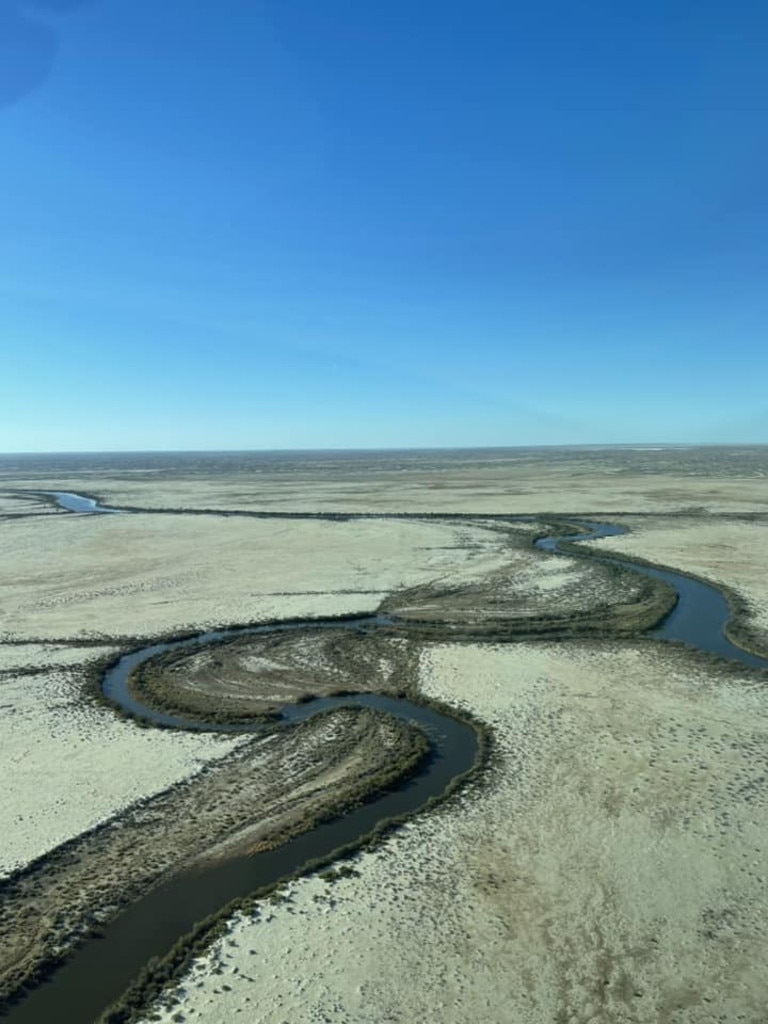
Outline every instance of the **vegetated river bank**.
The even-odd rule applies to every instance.
[[[187,933],[197,921],[233,900],[297,870],[309,860],[329,856],[340,847],[356,843],[383,819],[414,812],[432,797],[440,794],[462,770],[461,744],[465,739],[464,771],[470,771],[476,756],[476,740],[471,728],[446,716],[424,717],[435,713],[411,702],[386,703],[387,699],[374,696],[305,704],[290,713],[307,719],[319,710],[352,703],[372,706],[388,713],[395,711],[416,719],[431,735],[435,754],[425,773],[411,780],[405,787],[269,852],[263,882],[252,857],[218,866],[205,874],[174,878],[123,913],[107,929],[104,937],[87,943],[44,985],[11,1012],[10,1020],[31,1022],[57,1018],[84,1022],[93,1020],[126,986],[149,957],[163,955],[178,937]],[[686,606],[691,614],[675,617],[682,599],[658,632],[659,638],[679,640],[755,667],[768,667],[767,662],[730,645],[714,651],[711,646],[713,628],[719,636],[728,617],[728,605],[716,589],[676,573],[654,570],[679,591],[690,595]],[[110,696],[125,707],[119,674],[126,680],[131,668],[171,647],[167,645],[153,645],[122,660],[106,682]],[[721,599],[722,622],[706,614],[703,629],[696,613],[696,588],[687,588],[693,582]],[[187,727],[190,723],[175,716],[159,715],[134,701],[129,710],[165,727]],[[342,626],[337,622],[313,623],[313,628],[378,629],[392,624],[372,617]],[[587,540],[602,534],[590,529],[587,533],[543,540],[539,546],[556,550],[559,540]],[[227,635],[225,630],[177,643],[209,642]],[[206,722],[196,722],[194,728],[221,728]],[[622,563],[633,571],[648,572],[628,562]],[[430,780],[438,785],[434,791],[425,784]],[[442,760],[443,776],[435,773]],[[423,778],[425,785],[421,790],[418,781]],[[105,994],[110,984],[112,995]]]
[[[678,598],[671,610],[649,634],[653,638],[669,642],[681,642],[697,650],[755,669],[768,669],[768,659],[734,644],[726,633],[732,613],[729,602],[721,589],[712,584],[683,573],[649,564],[643,564],[617,556],[601,556],[590,553],[585,556],[600,564],[614,565],[646,577],[660,581],[674,589]],[[535,544],[540,549],[556,553],[584,555],[584,551],[572,547],[581,542],[622,535],[627,532],[625,528],[603,523],[577,523],[582,532],[538,539]]]

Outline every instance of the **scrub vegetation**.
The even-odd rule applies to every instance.
[[[462,800],[442,805],[449,821],[458,806],[474,808],[482,819],[483,803],[505,793],[529,759],[541,787],[569,742],[579,772],[579,753],[589,730],[573,728],[558,702],[571,673],[569,654],[581,663],[568,707],[602,708],[601,682],[588,666],[600,663],[610,681],[611,658],[625,658],[628,676],[645,700],[653,690],[644,684],[645,671],[666,685],[666,664],[675,665],[679,674],[695,663],[698,672],[710,671],[723,690],[732,678],[735,694],[746,672],[733,668],[723,672],[722,662],[686,652],[661,653],[658,645],[640,638],[674,607],[675,592],[612,562],[605,543],[565,547],[569,558],[550,558],[529,549],[537,535],[566,532],[574,525],[554,501],[554,511],[527,523],[510,524],[500,513],[470,514],[462,511],[394,515],[386,506],[393,483],[434,500],[436,494],[414,478],[443,472],[425,457],[414,475],[378,476],[369,496],[369,510],[355,508],[356,500],[348,499],[349,512],[323,511],[332,499],[318,499],[316,511],[253,509],[252,489],[239,483],[239,495],[244,505],[252,506],[226,510],[226,487],[219,494],[213,481],[205,507],[188,508],[184,481],[179,481],[179,501],[168,502],[159,510],[167,514],[151,519],[161,541],[179,529],[180,523],[190,516],[199,530],[206,516],[211,517],[211,537],[227,531],[225,520],[233,517],[258,536],[269,518],[298,535],[308,520],[312,530],[328,527],[336,535],[354,531],[356,522],[399,530],[416,523],[436,534],[424,533],[424,559],[437,568],[432,576],[414,577],[402,572],[403,584],[389,578],[357,584],[358,566],[330,588],[319,573],[300,590],[279,578],[286,566],[276,566],[268,585],[261,585],[272,601],[260,624],[273,617],[296,627],[289,632],[250,635],[167,653],[142,664],[130,681],[132,691],[145,705],[214,723],[266,724],[266,734],[247,741],[217,764],[66,843],[9,877],[2,885],[4,916],[0,921],[2,992],[9,999],[44,975],[81,940],[98,933],[120,909],[184,870],[280,846],[420,771],[431,755],[423,733],[386,716],[345,708],[317,715],[300,726],[280,728],[272,720],[284,704],[302,704],[316,697],[368,692],[404,696],[472,720],[475,699],[507,700],[506,689],[514,675],[510,665],[540,664],[539,674],[523,683],[531,689],[518,714],[529,715],[536,700],[546,709],[543,731],[523,734],[519,756],[513,739],[515,718],[506,706],[483,703],[475,721],[483,770],[454,781],[450,792],[462,787]],[[225,929],[224,920],[236,908],[259,915],[255,896],[272,892],[276,908],[282,901],[281,889],[266,886],[250,897],[219,909],[160,959],[153,962],[107,1019],[115,1023],[134,1019]],[[651,477],[656,455],[628,453],[625,464],[638,479],[628,483],[613,455],[595,454],[593,461],[616,481],[616,495],[627,485],[652,496],[648,500],[681,505],[665,515],[710,521],[704,502],[699,500],[710,484],[694,459],[695,472],[655,499]],[[346,595],[340,611],[352,614],[360,594],[361,614],[377,614],[384,620],[372,631],[313,628],[305,613],[291,614],[297,597],[323,601],[329,595]],[[728,631],[732,640],[760,654],[766,634],[754,602],[735,586],[719,582],[733,612]],[[574,471],[574,490],[570,507],[578,507],[577,494],[585,496],[580,517],[610,521],[612,516],[591,501],[585,459],[553,455],[549,495],[565,495],[558,474]],[[476,891],[494,902],[503,891],[509,842],[523,842],[538,850],[535,832],[526,837],[525,808],[520,805],[512,839],[501,837],[493,879]],[[67,636],[63,629],[57,644],[135,646],[148,643],[139,618],[126,624],[126,635],[116,642],[114,630],[98,628],[98,621],[86,636]],[[444,685],[437,679],[425,697],[423,664],[462,665],[462,677]],[[162,640],[197,634],[199,618],[166,616],[156,627],[165,631]],[[142,614],[146,616],[173,603],[164,593],[188,583],[159,577]],[[610,753],[628,766],[642,735],[632,736],[635,706],[627,696],[626,748]],[[135,530],[143,515],[100,523],[103,544]],[[99,690],[105,665],[92,666],[84,690],[103,705],[106,701]],[[474,664],[488,663],[498,677],[486,694],[484,680],[471,678]],[[545,738],[552,729],[563,731],[550,767],[536,760],[548,756]],[[386,820],[363,843],[373,849],[400,821]],[[616,518],[640,528],[654,518],[646,513],[616,512]],[[455,532],[445,549],[448,553],[440,560],[439,524],[450,523]],[[620,767],[607,808],[624,799],[624,776]],[[204,621],[242,622],[250,603],[227,606],[246,609]],[[602,714],[624,714],[612,698],[620,677],[614,679]],[[323,862],[335,873],[350,847],[332,852]],[[494,564],[480,534],[494,535],[500,547]],[[121,504],[114,494],[117,484],[98,485],[108,504]],[[762,512],[738,512],[739,522],[760,523]],[[147,508],[139,487],[131,504],[138,514]],[[571,822],[576,850],[592,841],[576,835],[578,822]],[[32,643],[22,631],[8,636],[8,643]],[[66,515],[47,511],[41,520],[68,522]],[[599,779],[591,779],[597,807],[603,798]],[[511,821],[509,809],[500,810],[494,828]],[[528,640],[574,641],[564,650],[561,644],[528,644]],[[683,456],[663,456],[674,467],[683,466]],[[625,507],[603,495],[603,509]],[[557,666],[557,686],[550,686],[550,663]],[[462,577],[447,571],[462,558]],[[574,768],[575,792],[586,786]],[[628,560],[643,564],[643,555],[630,551]],[[264,559],[263,548],[252,553],[252,564]],[[246,533],[231,534],[233,550]],[[290,474],[280,480],[275,506]],[[322,866],[318,862],[303,865],[302,873]],[[599,745],[584,765],[601,757]],[[526,897],[515,888],[514,906]],[[102,600],[95,586],[87,599]],[[147,476],[146,494],[158,478]],[[707,576],[675,565],[695,578]],[[400,535],[389,533],[393,550]],[[199,483],[189,480],[192,495]]]

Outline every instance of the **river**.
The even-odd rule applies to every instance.
[[[284,727],[332,707],[353,705],[373,708],[419,724],[428,736],[433,754],[424,768],[406,783],[343,816],[299,836],[274,851],[238,858],[193,872],[181,872],[120,913],[106,928],[102,937],[85,941],[53,975],[7,1012],[8,1024],[45,1024],[56,1019],[72,1024],[90,1024],[127,989],[150,959],[165,955],[179,938],[191,932],[195,924],[237,899],[299,871],[310,860],[327,858],[342,848],[355,846],[384,820],[415,813],[473,767],[478,751],[477,733],[469,724],[413,702],[371,694],[353,697],[326,698],[282,709]],[[618,557],[596,555],[590,551],[589,557],[667,582],[679,595],[674,609],[650,635],[661,641],[682,642],[694,648],[755,668],[768,669],[768,660],[734,646],[724,634],[730,611],[725,597],[715,586],[667,569],[639,565]],[[168,649],[221,640],[234,635],[296,629],[352,629],[369,631],[392,626],[392,621],[372,614],[351,620],[332,620],[217,630],[170,643],[153,644],[125,655],[104,675],[104,694],[116,704],[158,726],[183,729],[254,733],[263,727],[252,725],[224,726],[200,720],[194,721],[156,711],[139,703],[127,689],[127,676],[138,664]],[[626,531],[610,524],[587,522],[577,524],[579,532],[538,539],[536,547],[558,555],[563,542],[580,542],[618,535]],[[125,511],[101,506],[97,501],[72,492],[48,492],[66,511],[95,515]],[[487,516],[491,519],[531,521],[531,516]]]

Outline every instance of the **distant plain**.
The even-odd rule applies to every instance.
[[[329,1019],[357,1024],[391,1020],[599,1023],[661,1021],[700,1024],[733,1019],[762,1024],[766,1010],[764,963],[768,961],[768,697],[762,676],[640,637],[599,639],[466,643],[413,641],[412,683],[416,690],[475,715],[492,728],[496,753],[489,773],[435,811],[417,817],[374,852],[357,855],[354,875],[331,883],[316,876],[291,883],[284,899],[240,916],[180,985],[169,1008],[157,1003],[145,1019],[223,1022],[256,1005],[260,1022]],[[506,617],[549,611],[584,615],[598,602],[631,602],[632,590],[606,580],[584,559],[546,557],[529,546],[541,522],[498,525],[485,515],[590,515],[628,526],[631,533],[591,545],[670,565],[726,585],[743,597],[752,633],[768,652],[768,448],[623,448],[431,452],[0,457],[0,697],[5,707],[1,760],[7,790],[1,808],[6,873],[233,752],[241,741],[145,731],[82,699],[83,680],[94,657],[153,636],[226,624],[373,611],[382,603],[431,590],[503,602]],[[151,510],[134,515],[89,517],[55,511],[29,491],[75,490],[116,506]],[[315,655],[305,646],[300,656],[310,685]],[[253,518],[259,512],[309,514],[310,518]]]

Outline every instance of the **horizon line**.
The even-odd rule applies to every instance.
[[[543,450],[623,449],[652,450],[705,448],[768,447],[768,441],[734,441],[712,442],[698,441],[676,442],[656,442],[624,441],[618,442],[554,443],[498,445],[384,446],[345,447],[340,446],[307,448],[303,447],[267,448],[145,448],[0,451],[0,458],[13,457],[58,456],[165,455],[224,455],[247,454],[299,454],[441,452],[520,451]]]

